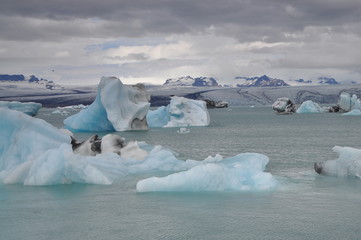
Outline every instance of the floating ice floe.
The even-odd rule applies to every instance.
[[[65,119],[64,123],[67,128],[73,131],[117,131],[136,130],[147,129],[147,125],[146,116],[150,105],[149,101],[150,97],[143,85],[139,84],[132,86],[125,86],[118,78],[112,77],[102,77],[102,78],[98,86],[98,92],[96,98],[92,104],[78,113]]]
[[[88,107],[88,105],[78,104],[79,105],[74,105],[62,107],[57,107],[60,109],[73,109],[77,110],[80,109],[84,109]]]
[[[69,113],[69,112],[64,110],[58,109],[55,110],[51,113],[54,114],[59,114],[63,116],[67,116]]]
[[[272,190],[277,186],[277,182],[271,174],[263,171],[269,160],[267,156],[255,153],[245,153],[224,159],[219,155],[213,158],[209,157],[188,170],[172,174],[165,177],[153,177],[142,180],[137,183],[136,188],[138,192],[153,192],[176,191],[251,191]]]
[[[310,100],[306,100],[308,101],[303,102],[300,106],[296,111],[296,113],[324,113],[325,111],[320,105]]]
[[[190,129],[182,127],[178,129],[177,132],[180,133],[190,133]]]
[[[323,175],[338,177],[354,177],[361,178],[361,149],[347,147],[334,146],[333,151],[339,154],[339,158],[334,160],[330,160],[323,162],[317,162],[314,164],[314,168],[317,173]]]
[[[59,130],[41,119],[33,118],[20,112],[4,109],[0,109],[0,164],[0,183],[7,184],[20,183],[26,185],[47,185],[77,183],[102,184],[111,184],[115,181],[119,181],[124,177],[129,175],[164,171],[171,172],[183,172],[173,174],[159,181],[163,183],[151,184],[152,178],[148,180],[143,180],[136,185],[139,192],[154,191],[227,191],[264,190],[273,189],[276,185],[276,181],[270,173],[263,172],[269,159],[265,156],[255,153],[247,153],[224,159],[219,155],[200,161],[190,160],[184,161],[177,159],[173,152],[161,146],[152,146],[142,142],[131,142],[122,148],[120,154],[114,153],[114,139],[119,137],[112,134],[103,137],[100,154],[83,154],[85,152],[73,151],[72,139],[68,131]],[[87,140],[84,147],[91,148],[91,143]],[[166,188],[161,186],[165,184],[170,187]]]
[[[42,106],[42,104],[33,102],[24,102],[10,101],[12,102],[4,101],[0,101],[0,108],[7,108],[12,110],[16,110],[22,112],[31,116],[35,116],[41,108]]]
[[[205,101],[188,99],[183,97],[172,97],[169,105],[165,107],[163,106],[155,110],[148,112],[147,117],[148,127],[177,127],[200,126],[208,126],[210,123],[210,117],[206,105]]]

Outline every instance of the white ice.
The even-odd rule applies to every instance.
[[[65,131],[59,130],[41,119],[33,118],[20,112],[6,109],[0,109],[0,182],[5,184],[20,183],[27,185],[48,185],[69,183],[76,182],[81,183],[104,184],[110,184],[114,181],[127,175],[152,171],[173,171],[184,170],[187,164],[183,161],[177,159],[172,151],[170,151],[160,146],[151,146],[141,142],[130,142],[122,151],[120,156],[114,153],[109,153],[99,154],[95,156],[84,156],[79,154],[75,154],[72,149],[70,136]],[[105,146],[104,152],[111,151],[111,146]]]
[[[161,146],[152,146],[142,142],[131,142],[122,149],[120,155],[113,153],[112,145],[107,145],[101,150],[108,153],[98,154],[94,156],[86,156],[74,153],[71,144],[71,139],[68,133],[57,128],[40,119],[34,118],[17,111],[5,109],[0,109],[0,183],[7,184],[19,183],[26,185],[48,185],[74,183],[105,184],[111,184],[131,174],[154,173],[162,171],[173,172],[185,171],[178,174],[186,175],[185,179],[178,177],[180,185],[183,181],[187,181],[187,185],[183,186],[178,190],[221,191],[262,190],[272,189],[277,184],[271,174],[263,172],[268,160],[266,156],[254,153],[241,154],[231,158],[224,159],[219,155],[201,161],[189,160],[185,161],[177,159],[175,153]],[[139,191],[148,191],[151,189],[139,186]],[[108,135],[110,144],[115,135]],[[199,188],[188,188],[191,184]],[[173,179],[177,174],[168,176]],[[175,180],[170,181],[175,185]],[[189,180],[187,176],[193,176]],[[147,186],[147,180],[143,181]],[[104,137],[103,142],[108,138]]]
[[[224,159],[219,155],[214,158],[209,158],[199,162],[196,166],[192,167],[188,170],[172,174],[165,177],[153,177],[142,180],[137,183],[136,188],[138,192],[151,192],[174,191],[251,191],[272,190],[277,186],[277,182],[271,174],[263,171],[269,160],[267,156],[255,153],[244,153],[236,156]]]
[[[352,94],[346,92],[342,92],[339,97],[339,99],[338,104],[341,109],[346,112],[353,111],[351,110],[357,109],[361,110],[361,100],[354,94],[350,95]]]
[[[356,177],[361,178],[361,149],[347,147],[334,146],[333,151],[339,154],[338,158],[334,160],[329,160],[323,163],[322,174],[330,176],[341,177]]]
[[[300,106],[296,111],[296,113],[322,113],[326,111],[318,104],[310,100],[306,100],[308,101],[303,102]]]
[[[165,107],[160,107],[153,111],[149,111],[147,115],[148,127],[177,127],[200,126],[208,126],[210,123],[210,117],[206,105],[205,101],[188,99],[183,97],[172,97],[169,105]]]
[[[123,85],[121,81],[114,77],[102,77],[102,78],[98,86],[98,93],[96,98],[92,104],[78,113],[65,119],[64,123],[67,128],[73,131],[121,131],[132,130],[147,129],[146,116],[150,105],[149,100],[150,96],[145,90],[144,86],[138,85],[132,87]]]
[[[12,102],[4,101],[0,101],[0,108],[7,108],[12,110],[16,110],[22,112],[31,116],[35,116],[41,108],[42,106],[42,104],[33,102],[24,102],[10,101]]]

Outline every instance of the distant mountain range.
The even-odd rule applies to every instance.
[[[0,82],[25,82],[38,84],[42,84],[46,87],[45,88],[52,90],[59,86],[57,85],[52,81],[47,80],[47,79],[39,78],[33,75],[27,76],[25,76],[21,74],[10,75],[8,74],[0,74]]]
[[[271,87],[290,86],[284,80],[271,78],[265,75],[264,75],[260,77],[253,77],[249,78],[243,77],[238,77],[234,78],[236,79],[240,81],[241,82],[236,85],[238,87]]]
[[[341,84],[334,79],[335,78],[322,77],[320,77],[316,80],[316,84],[320,85],[325,84],[330,85]],[[296,82],[306,84],[313,84],[313,81],[312,80],[308,80],[306,81],[303,79],[299,79],[297,80],[293,80]]]
[[[290,80],[286,81],[281,79],[272,78],[266,75],[258,77],[243,77],[239,76],[235,77],[236,84],[233,86],[240,87],[277,87],[297,85],[330,85],[341,84],[333,78],[323,77],[319,77],[316,81],[300,79],[296,80]],[[168,86],[195,86],[199,87],[208,86],[221,86],[215,78],[209,77],[201,77],[195,78],[189,76],[185,77],[167,79],[163,85]],[[233,87],[230,85],[222,85],[228,87]]]
[[[219,86],[216,79],[211,77],[210,78],[206,77],[201,77],[193,78],[189,76],[185,77],[175,78],[167,79],[166,82],[162,85],[171,86],[196,86],[200,87],[205,86]]]

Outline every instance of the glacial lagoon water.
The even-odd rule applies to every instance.
[[[331,151],[333,146],[345,146],[361,148],[361,116],[342,116],[338,114],[310,114],[276,115],[270,107],[234,107],[227,109],[210,109],[211,126],[188,128],[189,133],[179,133],[179,128],[155,128],[147,131],[125,132],[117,133],[129,140],[145,141],[150,144],[164,146],[178,153],[178,158],[200,160],[218,153],[226,157],[246,152],[254,152],[266,155],[271,159],[265,171],[271,173],[279,182],[277,189],[270,192],[216,192],[136,193],[135,186],[138,180],[154,175],[162,176],[170,173],[150,173],[139,175],[131,175],[108,186],[84,184],[73,184],[35,187],[19,185],[0,185],[0,239],[9,240],[25,239],[30,240],[52,239],[56,240],[75,239],[300,239],[361,239],[361,180],[353,178],[339,178],[320,176],[313,172],[313,162],[338,158],[337,154]],[[62,120],[68,116],[52,113],[55,109],[41,109],[37,117],[44,119],[59,128],[63,126]],[[94,133],[76,133],[76,139],[84,140]],[[107,134],[100,132],[101,136]]]

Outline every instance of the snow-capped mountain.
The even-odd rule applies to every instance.
[[[332,85],[341,84],[334,79],[336,78],[324,77],[320,77],[313,81],[311,80],[307,80],[301,79],[295,80],[293,81],[299,84],[312,85]]]
[[[253,77],[249,78],[243,77],[238,77],[234,78],[237,80],[237,87],[271,87],[290,86],[286,82],[280,79],[277,79],[271,78],[265,75],[264,75],[260,77]]]
[[[162,85],[173,86],[200,86],[198,87],[207,86],[219,86],[216,79],[211,77],[201,77],[193,78],[189,76],[185,77],[175,78],[167,79],[166,82]]]
[[[318,79],[318,83],[321,84],[330,84],[328,85],[341,84],[338,82],[333,78],[323,77],[319,77]]]
[[[26,82],[30,83],[41,84],[45,86],[45,88],[50,89],[54,89],[59,86],[57,85],[52,81],[47,80],[47,79],[39,78],[33,75],[27,76],[25,76],[21,74],[10,75],[8,74],[0,74],[0,82]]]

